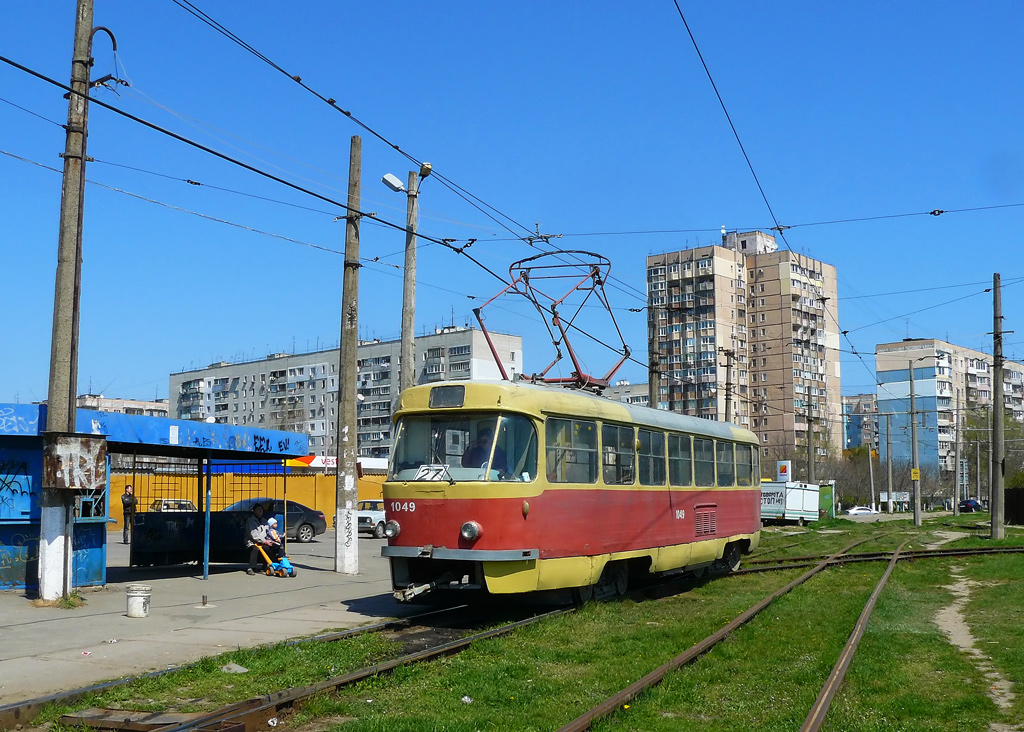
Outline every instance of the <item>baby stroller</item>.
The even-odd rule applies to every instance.
[[[296,570],[290,562],[288,558],[282,553],[281,557],[276,561],[272,561],[266,551],[263,545],[256,544],[265,562],[267,576],[274,575],[281,577],[296,577]]]

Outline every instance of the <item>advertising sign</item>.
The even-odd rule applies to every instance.
[[[788,482],[792,480],[792,461],[777,461],[777,468],[776,481],[783,482]]]

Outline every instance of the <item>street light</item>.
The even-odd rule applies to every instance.
[[[418,193],[420,181],[427,178],[433,169],[430,163],[422,163],[419,172],[409,171],[407,189],[397,177],[390,173],[383,175],[382,182],[393,191],[407,193],[407,217],[406,240],[403,285],[403,300],[400,360],[399,393],[414,385],[415,377],[414,334],[416,260],[416,241],[418,210]]]

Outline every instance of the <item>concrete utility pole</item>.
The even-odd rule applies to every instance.
[[[60,467],[56,462],[57,442],[61,436],[75,434],[82,253],[82,238],[88,109],[87,97],[89,88],[93,23],[93,0],[78,0],[77,6],[72,67],[64,160],[49,376],[44,461],[50,458],[53,462],[44,472],[41,500],[39,555],[39,594],[44,601],[70,596],[72,588],[73,491],[58,487],[58,481],[49,479],[59,473]]]
[[[891,435],[891,414],[886,414],[886,435],[887,457],[887,481],[888,511],[891,515],[894,511],[894,502],[892,464]]]
[[[920,486],[920,472],[917,435],[916,402],[914,383],[914,365],[917,359],[910,359],[909,364],[910,399],[911,438],[912,446],[912,472],[913,494],[913,521],[915,526],[922,526]]]
[[[814,421],[810,414],[810,407],[808,406],[806,410],[807,428],[807,452],[808,474],[808,483],[812,484],[816,483],[814,444]]]
[[[418,191],[421,179],[425,179],[432,170],[430,163],[424,163],[418,175],[416,171],[410,171],[408,175],[407,200],[407,220],[403,288],[403,306],[402,315],[400,380],[399,391],[404,391],[415,384],[416,365],[414,347],[416,269],[417,263],[416,241],[418,222]]]
[[[981,497],[981,471],[980,448],[981,444],[980,439],[976,443],[976,499],[980,501]]]
[[[1005,453],[1004,434],[1003,359],[1003,345],[1001,291],[1001,274],[995,273],[993,279],[994,329],[993,334],[993,432],[991,438],[992,445],[992,482],[990,502],[991,520],[991,539],[1005,539],[1004,502],[1004,473],[1005,469],[1004,458]]]
[[[403,285],[403,305],[402,314],[400,379],[399,390],[404,391],[414,385],[416,364],[414,351],[416,256],[416,238],[418,218],[418,195],[419,177],[415,171],[410,171],[408,175],[407,202],[407,221]]]
[[[355,575],[359,572],[356,508],[358,497],[357,470],[357,419],[358,299],[359,239],[359,217],[361,189],[361,138],[355,135],[351,138],[342,303],[338,403],[336,510],[335,523],[336,531],[335,572]]]
[[[655,409],[659,407],[658,395],[661,377],[661,368],[660,351],[657,346],[657,318],[655,314],[655,306],[648,305],[648,327],[649,331],[648,346],[649,361],[648,368],[648,406]]]
[[[725,397],[726,401],[725,406],[725,419],[726,423],[731,423],[732,419],[732,364],[736,354],[733,349],[727,349],[723,347],[719,347],[719,352],[726,356],[726,382]]]
[[[869,478],[871,501],[870,506],[872,509],[876,508],[876,496],[873,463],[873,450],[876,433],[874,422],[872,422],[872,438],[869,446],[868,456]]]
[[[956,397],[954,416],[955,421],[954,428],[954,476],[953,505],[952,509],[954,517],[959,515],[960,485],[960,397],[958,390]]]

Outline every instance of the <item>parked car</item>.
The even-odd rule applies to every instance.
[[[861,506],[855,506],[845,511],[846,515],[872,515],[878,513],[878,511],[869,507]]]
[[[364,500],[357,503],[357,524],[359,533],[368,533],[379,539],[384,537],[385,517],[383,500]]]
[[[194,512],[199,511],[197,507],[191,500],[183,499],[156,499],[150,504],[149,511],[154,512]]]
[[[327,523],[325,515],[321,511],[315,510],[296,502],[288,500],[287,505],[287,525],[285,529],[286,537],[304,543],[312,541],[314,537],[327,531]],[[257,503],[264,504],[264,518],[276,517],[279,522],[279,526],[284,523],[285,509],[285,501],[278,499],[260,497],[240,500],[223,510],[230,512],[251,512],[253,505]]]
[[[967,499],[959,502],[958,508],[961,513],[967,513],[980,512],[984,511],[982,504],[978,501],[974,499]]]

